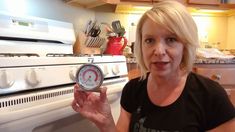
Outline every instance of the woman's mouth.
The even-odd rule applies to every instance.
[[[163,61],[159,62],[153,62],[152,65],[159,70],[164,70],[166,67],[168,63],[169,65],[169,62],[167,61]]]

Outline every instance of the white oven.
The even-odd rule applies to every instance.
[[[82,64],[91,63],[98,65],[104,73],[104,80],[103,85],[108,86],[108,97],[112,110],[116,122],[120,110],[119,105],[121,90],[128,80],[127,73],[126,58],[123,56],[110,56],[106,55],[102,56],[98,55],[72,55],[72,48],[75,38],[72,24],[58,21],[34,17],[24,16],[13,16],[9,14],[0,13],[0,17],[0,74],[0,131],[5,132],[89,132],[98,131],[98,129],[90,122],[73,111],[70,105],[73,98],[73,86],[75,83],[75,73]]]

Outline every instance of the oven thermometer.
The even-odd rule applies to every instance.
[[[82,89],[86,91],[98,91],[99,87],[102,85],[104,78],[102,71],[98,66],[91,64],[85,64],[83,65],[79,68],[79,69],[76,74],[76,82],[80,87]]]

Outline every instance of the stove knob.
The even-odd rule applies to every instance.
[[[70,70],[69,75],[71,80],[76,81],[76,75],[78,68],[74,67]]]
[[[109,74],[108,67],[109,66],[105,65],[103,67],[103,75],[106,76]]]
[[[41,80],[38,74],[35,69],[30,69],[26,74],[26,81],[30,86],[34,86],[38,85],[41,81]]]
[[[14,83],[14,81],[11,75],[5,70],[1,70],[0,73],[0,88],[10,88]]]
[[[119,73],[120,73],[119,66],[118,65],[114,65],[114,67],[112,69],[113,74],[116,75]]]

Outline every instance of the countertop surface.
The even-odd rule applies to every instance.
[[[202,58],[204,59],[200,58],[198,58],[195,60],[195,64],[235,64],[235,58],[231,59],[222,59],[214,58],[206,59]],[[127,58],[127,63],[136,63],[136,58]]]
[[[197,59],[195,60],[195,64],[235,64],[235,58],[231,59],[221,59],[215,58],[211,58],[209,59]]]

